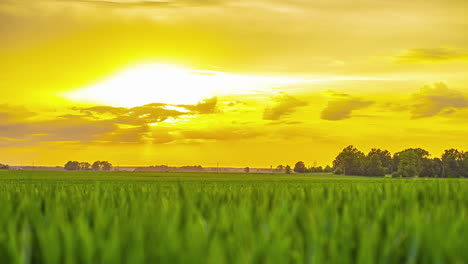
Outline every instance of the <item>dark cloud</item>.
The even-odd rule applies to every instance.
[[[420,91],[412,95],[412,99],[414,103],[411,107],[410,111],[413,119],[420,118],[429,117],[441,114],[448,114],[452,113],[456,111],[456,109],[467,108],[468,106],[468,99],[460,92],[456,90],[449,89],[446,84],[442,83],[437,83],[432,87],[428,86],[424,86]]]
[[[278,120],[282,117],[294,113],[298,107],[300,107],[308,105],[308,102],[303,101],[296,98],[287,94],[283,94],[283,95],[273,98],[273,105],[265,109],[263,117],[264,120]]]
[[[468,52],[464,50],[457,48],[447,48],[439,47],[441,48],[419,49],[412,49],[407,51],[401,55],[396,57],[397,61],[404,62],[437,62],[457,60],[461,60],[468,59]]]
[[[346,119],[351,117],[352,111],[368,107],[375,102],[372,101],[364,100],[360,98],[350,96],[346,94],[339,94],[335,93],[332,94],[335,98],[328,102],[328,104],[325,109],[322,110],[321,114],[321,118],[325,120],[335,121],[338,120]]]

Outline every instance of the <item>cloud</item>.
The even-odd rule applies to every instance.
[[[440,48],[418,49],[412,49],[408,50],[403,54],[396,57],[397,61],[402,62],[437,62],[459,60],[463,60],[468,59],[468,52],[462,49],[458,48],[454,48],[438,47]]]
[[[347,119],[351,117],[352,111],[368,107],[375,102],[365,100],[345,94],[331,92],[333,97],[336,98],[328,102],[327,106],[322,110],[321,115],[321,119],[333,121]]]
[[[67,0],[70,2],[83,3],[102,7],[117,8],[170,8],[174,7],[195,6],[207,6],[219,4],[224,1],[210,0],[199,1],[193,0],[148,0],[144,1],[138,0],[113,0],[115,1],[107,0]]]
[[[7,104],[4,104],[0,105],[0,123],[15,122],[13,121],[27,119],[36,116],[36,113],[33,112],[24,107],[21,107],[11,106]]]
[[[296,111],[298,107],[302,107],[308,105],[308,102],[303,101],[296,98],[287,94],[283,94],[283,95],[273,98],[273,106],[266,108],[264,112],[263,119],[266,120],[280,120],[283,116],[291,114]]]
[[[177,105],[193,112],[195,112],[201,114],[208,114],[215,113],[218,101],[217,97],[213,97],[213,98],[206,99],[199,103],[195,105]]]
[[[441,114],[447,114],[452,113],[456,111],[456,109],[467,108],[468,106],[468,99],[460,92],[456,90],[449,89],[446,84],[441,82],[433,85],[433,87],[428,86],[424,86],[420,91],[412,95],[412,99],[414,103],[411,107],[410,111],[413,119],[420,118],[429,117]]]
[[[99,143],[131,143],[154,142],[163,143],[175,140],[167,131],[161,135],[154,134],[150,128],[150,124],[162,122],[170,118],[176,119],[182,116],[192,116],[215,113],[218,98],[211,98],[194,105],[186,105],[178,106],[156,103],[130,108],[106,106],[82,107],[72,107],[68,113],[62,113],[44,120],[31,120],[38,114],[23,108],[4,105],[0,108],[0,147],[24,145],[29,145],[42,142],[52,142]]]

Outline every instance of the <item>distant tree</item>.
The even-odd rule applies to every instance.
[[[388,150],[383,150],[375,148],[374,148],[368,153],[367,157],[369,157],[375,154],[376,155],[378,156],[381,162],[381,164],[385,171],[385,173],[392,173],[393,167],[393,162],[391,154]]]
[[[307,172],[307,169],[304,163],[305,162],[300,161],[295,164],[294,171],[298,173],[303,173]]]
[[[286,167],[282,165],[278,165],[275,169],[275,172],[280,173],[284,172],[285,168]]]
[[[333,172],[333,168],[331,166],[327,165],[324,169],[323,172],[328,173]]]
[[[290,166],[288,165],[286,165],[285,170],[286,175],[287,174],[291,174],[292,171]]]
[[[317,167],[310,167],[308,171],[314,173],[320,173],[324,171],[323,167],[321,166]]]
[[[86,171],[91,169],[91,167],[90,163],[86,162],[80,162],[79,165],[79,170],[84,170]]]
[[[249,173],[250,172],[250,168],[249,167],[245,167],[244,170],[245,173]]]
[[[333,162],[333,167],[335,168],[335,172],[339,171],[343,171],[344,175],[363,175],[363,164],[365,156],[363,152],[359,151],[357,148],[351,145],[345,148],[344,148],[342,152],[337,156]]]
[[[91,168],[92,166],[92,170],[96,171],[100,171],[102,168],[101,161],[96,161],[92,164]]]
[[[110,171],[112,168],[112,164],[107,161],[101,161],[102,166],[102,170],[105,171]]]
[[[415,177],[419,176],[419,175],[422,170],[421,161],[420,162],[420,157],[417,152],[412,149],[408,149],[399,153],[398,156],[399,161],[398,164],[398,168],[395,174],[395,176],[400,177]]]
[[[74,171],[79,170],[80,166],[78,165],[81,164],[77,161],[69,161],[65,164],[64,169],[70,171]]]
[[[381,159],[379,154],[371,151],[370,155],[367,156],[366,159],[364,167],[364,175],[371,176],[385,176],[386,170],[382,165]]]
[[[461,176],[465,177],[466,179],[468,176],[468,152],[462,152],[460,156],[460,160]]]
[[[9,170],[9,166],[5,164],[1,164],[0,162],[0,170]]]
[[[428,151],[420,148],[411,148],[394,154],[393,161],[393,165],[397,170],[394,176],[403,177],[417,177],[424,176],[431,171],[432,163],[428,161],[430,155]]]
[[[442,155],[442,160],[444,171],[444,176],[449,178],[456,177],[461,177],[463,173],[462,170],[463,156],[464,154],[456,149],[448,149],[450,150],[445,150],[443,154]]]
[[[432,161],[432,170],[433,174],[432,177],[440,178],[444,177],[444,171],[443,164],[442,160],[438,158],[434,158]]]

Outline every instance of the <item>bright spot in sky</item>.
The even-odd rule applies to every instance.
[[[265,91],[274,88],[304,82],[304,80],[285,77],[273,77],[231,74],[214,71],[208,71],[194,70],[172,65],[160,64],[145,64],[121,71],[110,77],[90,86],[65,93],[63,96],[68,99],[81,102],[96,103],[114,106],[129,107],[139,106],[152,103],[181,104],[194,104],[206,98],[217,96],[237,94],[246,94]]]

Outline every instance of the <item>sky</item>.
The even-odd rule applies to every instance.
[[[69,160],[89,161],[108,160],[116,166],[139,166],[164,164],[174,166],[188,165],[249,167],[267,167],[294,163],[301,160],[310,165],[328,165],[344,147],[351,144],[365,152],[376,146],[394,152],[413,147],[422,147],[437,157],[447,148],[468,149],[468,39],[467,0],[384,0],[380,1],[368,0],[158,0],[0,0],[0,162],[12,165],[63,165]]]

